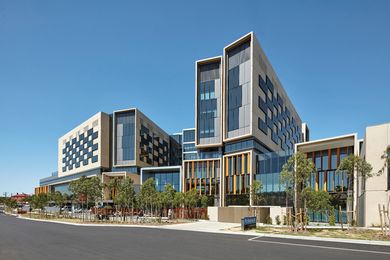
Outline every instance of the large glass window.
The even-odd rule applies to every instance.
[[[120,165],[125,164],[135,159],[135,115],[134,111],[119,113],[115,115],[115,135],[116,139],[115,144],[116,154],[115,159],[115,163]]]
[[[329,192],[334,191],[334,171],[328,171],[327,174],[327,191]]]
[[[197,129],[198,133],[198,140],[200,143],[202,138],[207,138],[214,137],[218,136],[218,132],[216,126],[219,125],[220,115],[219,107],[220,101],[220,62],[218,62],[202,65],[199,66],[198,77],[198,97],[197,104],[198,108],[197,115],[198,125]]]
[[[183,151],[186,152],[196,151],[195,144],[193,143],[186,143],[188,144],[183,144]]]
[[[333,169],[337,169],[338,165],[337,164],[337,149],[332,149],[331,152],[331,164],[330,168]]]
[[[183,142],[195,142],[195,130],[193,129],[189,130],[184,130],[183,133]]]
[[[316,152],[315,155],[315,167],[319,170],[320,170],[322,166],[321,165],[321,154],[320,152]]]
[[[329,164],[328,161],[329,160],[328,155],[328,150],[324,150],[323,152],[322,150],[322,170],[327,170],[329,169],[328,164]]]
[[[324,190],[324,173],[325,172],[321,171],[317,174],[319,174],[319,189],[320,191]]]

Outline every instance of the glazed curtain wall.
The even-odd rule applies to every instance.
[[[284,164],[285,164],[292,154],[292,151],[282,151],[280,152],[273,152],[261,154],[258,155],[256,165],[255,180],[260,180],[263,186],[262,192],[266,193],[279,192],[284,192],[285,188],[280,183],[280,173]]]
[[[129,112],[119,113],[115,115],[115,134],[114,132],[115,140],[115,144],[114,142],[116,152],[115,155],[115,164],[122,165],[128,164],[135,160],[135,114],[133,110]]]
[[[243,153],[224,157],[225,175],[225,194],[228,195],[244,194],[249,193],[250,180],[251,166],[250,152]]]
[[[214,160],[206,160],[184,161],[184,180],[183,191],[185,192],[189,190],[196,189],[198,190],[200,194],[209,195],[218,195],[220,191],[219,192],[220,174],[220,159]]]
[[[202,65],[199,66],[198,75],[197,112],[197,133],[198,143],[205,144],[217,143],[221,142],[220,131],[220,127],[221,113],[220,109],[221,103],[221,90],[220,67],[220,62],[218,62]]]
[[[353,154],[353,146],[350,147],[345,147],[312,152],[307,153],[307,158],[311,159],[315,165],[316,171],[311,174],[310,179],[308,185],[317,191],[320,190],[331,192],[342,191],[347,191],[348,187],[348,182],[349,180],[346,172],[337,172],[337,168],[342,160],[348,156],[348,155]]]

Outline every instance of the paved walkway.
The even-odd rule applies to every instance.
[[[231,231],[228,230],[234,227],[240,227],[240,224],[236,223],[227,223],[208,221],[200,220],[200,221],[188,223],[176,224],[161,226],[161,228],[168,229],[180,230],[193,231],[205,232],[218,233],[235,233],[237,232]]]

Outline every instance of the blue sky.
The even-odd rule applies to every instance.
[[[23,192],[32,193],[40,178],[47,176],[57,168],[57,139],[98,111],[110,112],[129,107],[137,107],[168,132],[176,132],[183,128],[194,127],[194,62],[199,59],[222,54],[222,48],[234,40],[250,31],[254,31],[302,119],[309,124],[312,139],[357,132],[363,138],[365,126],[390,121],[390,1],[231,1],[136,1],[25,1],[1,0],[0,5],[0,110],[2,116],[0,126],[0,192]]]

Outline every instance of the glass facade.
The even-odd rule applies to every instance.
[[[220,131],[220,127],[221,113],[220,109],[221,105],[221,89],[220,66],[220,61],[211,63],[200,65],[199,64],[198,71],[197,106],[197,140],[199,144],[208,144],[221,142]]]
[[[51,191],[56,192],[57,192],[57,191],[62,193],[63,194],[71,194],[71,192],[69,190],[69,185],[68,183],[66,184],[62,184],[53,186],[52,188],[53,190]]]
[[[280,173],[284,164],[285,164],[292,154],[292,151],[281,151],[279,152],[273,152],[261,154],[258,154],[256,158],[256,169],[254,177],[255,180],[260,180],[263,185],[263,192],[266,193],[285,192],[285,187],[280,184]]]
[[[183,143],[190,142],[195,142],[195,129],[191,129],[187,130],[183,130]]]
[[[308,184],[312,189],[327,191],[331,193],[337,191],[346,192],[348,189],[348,185],[353,185],[348,183],[350,181],[347,174],[348,173],[336,171],[341,161],[349,155],[353,153],[353,147],[343,147],[341,148],[337,148],[319,151],[311,152],[307,153],[307,158],[312,160],[316,168],[316,172],[312,173]]]
[[[128,111],[115,114],[115,134],[114,132],[115,140],[115,159],[114,163],[117,165],[124,165],[133,163],[135,159],[135,111]]]
[[[172,170],[171,171],[151,172],[144,172],[143,175],[142,180],[144,183],[147,179],[151,178],[154,179],[156,186],[157,191],[164,191],[165,187],[167,184],[171,184],[176,191],[180,191],[180,174],[179,170],[176,171]]]
[[[182,163],[182,134],[173,134],[175,135],[170,135],[169,140],[170,140],[169,151],[169,165],[181,165]]]
[[[185,152],[189,152],[196,151],[195,144],[196,143],[187,143],[183,144],[183,151]]]
[[[201,160],[186,162],[184,162],[184,192],[190,190],[194,189],[198,190],[200,194],[209,195],[219,195],[220,171],[220,159],[214,160]]]
[[[226,104],[227,112],[227,138],[234,137],[250,133],[250,102],[251,74],[251,52],[250,43],[249,41],[227,52],[227,81],[226,96],[227,106]]]
[[[251,140],[245,140],[237,142],[229,143],[225,145],[225,153],[230,153],[244,150],[253,149],[254,149],[262,153],[266,153],[270,152],[267,148],[258,142],[254,139],[249,139]]]

